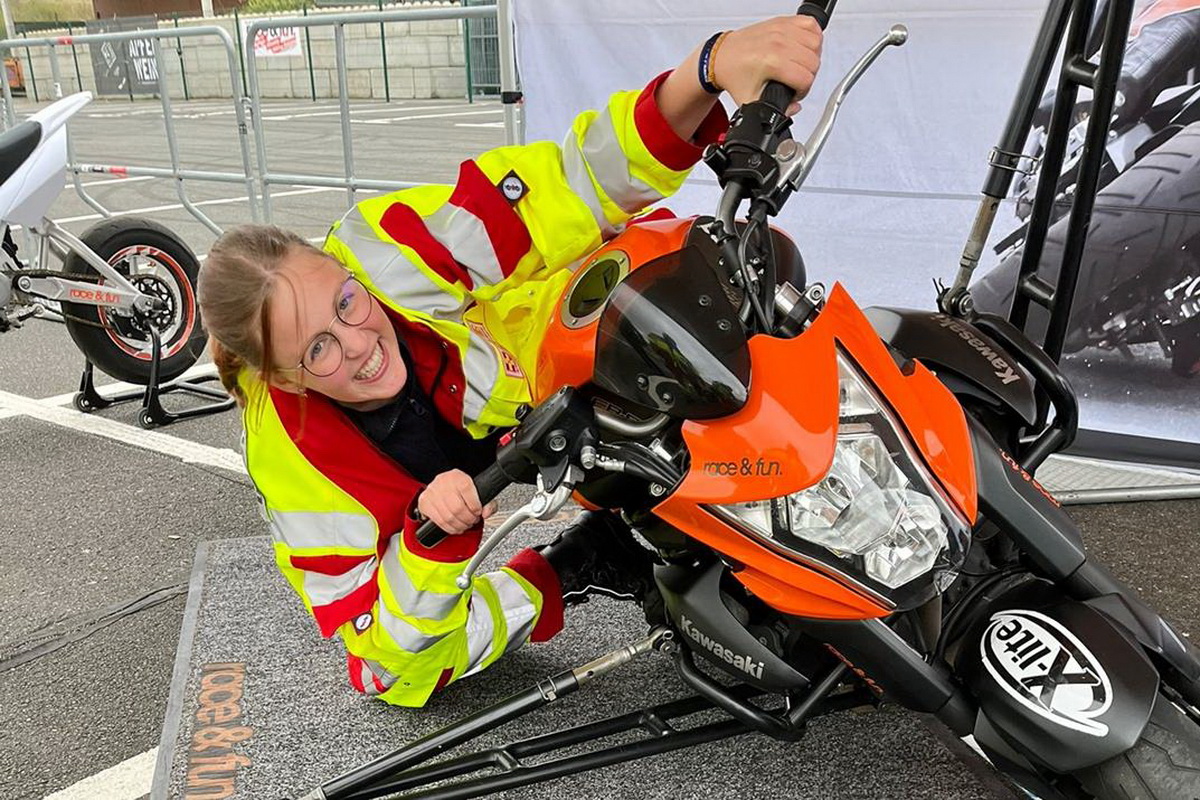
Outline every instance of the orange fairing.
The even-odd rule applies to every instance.
[[[696,218],[679,218],[637,223],[629,227],[618,237],[601,247],[580,264],[563,293],[558,311],[548,325],[539,353],[533,391],[535,402],[540,402],[563,386],[568,385],[578,387],[592,380],[595,357],[597,318],[583,322],[569,314],[570,300],[594,267],[608,260],[616,261],[625,274],[667,253],[681,250]]]
[[[735,575],[767,603],[787,613],[820,618],[857,618],[885,615],[889,609],[844,577],[834,577],[815,564],[811,570],[778,555],[721,521],[697,505],[736,503],[782,496],[816,484],[830,467],[835,447],[838,410],[838,381],[835,346],[840,346],[879,389],[908,432],[931,471],[940,478],[949,498],[972,523],[978,514],[974,462],[965,415],[951,393],[918,362],[908,375],[902,373],[870,324],[842,286],[837,285],[815,323],[799,337],[787,340],[756,336],[749,343],[752,367],[750,395],[745,407],[736,414],[718,420],[685,422],[682,432],[692,458],[690,471],[676,491],[655,510],[662,518],[745,565]]]

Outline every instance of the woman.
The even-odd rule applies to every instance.
[[[551,545],[521,552],[504,568],[476,577],[470,590],[460,591],[454,581],[478,546],[484,509],[469,477],[491,462],[498,432],[515,424],[515,411],[530,399],[527,379],[551,304],[570,275],[564,267],[593,250],[638,212],[676,191],[706,145],[729,124],[717,98],[723,88],[740,104],[756,98],[768,79],[780,80],[806,95],[819,65],[821,31],[808,17],[783,17],[711,37],[679,66],[640,91],[614,94],[604,111],[580,114],[562,147],[546,142],[499,148],[461,165],[457,185],[417,187],[360,202],[333,227],[321,252],[294,235],[266,225],[231,230],[215,244],[200,274],[199,298],[222,380],[243,406],[246,458],[272,532],[278,565],[328,638],[338,633],[346,645],[352,685],[393,704],[420,706],[441,686],[482,669],[526,640],[545,641],[562,628],[562,606],[594,592],[641,599],[650,583],[650,557],[611,514],[585,515]],[[413,536],[423,516],[453,535],[426,549]]]

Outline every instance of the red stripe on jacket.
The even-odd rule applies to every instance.
[[[468,289],[473,288],[473,283],[467,270],[457,262],[449,250],[431,234],[421,216],[414,210],[403,203],[394,202],[384,213],[380,221],[380,227],[394,240],[413,249],[428,266],[449,283],[461,283]]]
[[[728,130],[729,120],[724,108],[718,100],[688,141],[677,134],[663,115],[657,103],[656,91],[671,72],[664,72],[649,83],[640,94],[634,105],[634,123],[643,142],[652,156],[669,169],[680,171],[689,169],[698,162],[706,145],[717,142],[719,136]]]
[[[471,213],[483,223],[499,264],[503,276],[508,277],[515,269],[519,261],[532,247],[532,239],[526,226],[511,204],[474,161],[469,160],[461,163],[457,184],[449,202]]]

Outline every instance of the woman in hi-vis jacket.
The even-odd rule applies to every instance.
[[[497,439],[530,397],[528,378],[547,317],[545,310],[570,277],[569,265],[595,249],[641,211],[676,191],[706,144],[715,141],[729,123],[717,96],[726,90],[738,104],[755,98],[772,78],[807,93],[818,70],[822,32],[808,17],[781,17],[710,37],[677,68],[652,80],[643,90],[615,93],[603,110],[580,113],[562,145],[544,142],[498,148],[461,164],[456,185],[409,188],[360,202],[332,227],[322,251],[273,226],[246,226],[229,231],[214,245],[199,275],[199,300],[222,380],[242,405],[247,467],[258,490],[280,568],[327,638],[338,634],[346,645],[352,686],[391,703],[420,707],[438,688],[482,669],[527,640],[544,641],[562,629],[564,606],[596,592],[642,601],[652,586],[651,557],[614,514],[585,514],[552,543],[520,552],[503,568],[477,576],[465,592],[454,583],[480,541],[483,508],[470,478],[493,461]],[[423,547],[413,535],[423,517],[452,534],[434,547]]]

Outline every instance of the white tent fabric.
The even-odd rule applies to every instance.
[[[827,34],[821,76],[794,125],[796,139],[806,139],[833,87],[860,55],[894,23],[905,23],[911,35],[904,47],[888,49],[849,94],[832,135],[805,188],[776,221],[800,243],[814,280],[844,282],[860,302],[930,307],[933,302],[932,278],[951,279],[975,208],[989,153],[1000,133],[1045,6],[1044,0],[900,0],[845,0],[838,7]],[[514,0],[518,63],[525,97],[526,140],[560,140],[575,112],[599,105],[615,89],[640,86],[660,71],[674,67],[713,31],[733,28],[795,9],[767,0],[607,0],[603,3]],[[701,165],[680,194],[667,204],[677,213],[711,213],[717,199],[716,182]]]
[[[935,300],[933,279],[952,280],[975,211],[990,152],[998,140],[1048,2],[1044,0],[842,0],[826,34],[822,71],[793,128],[796,139],[806,140],[833,87],[863,52],[895,23],[904,23],[911,33],[906,46],[888,49],[849,94],[828,144],[804,187],[775,222],[798,241],[812,280],[844,283],[859,303],[932,308]],[[794,4],[760,0],[606,0],[601,3],[566,0],[512,0],[527,140],[561,139],[575,112],[600,105],[613,90],[642,86],[658,72],[672,68],[716,30],[735,28],[774,15],[794,13]],[[1083,392],[1082,427],[1161,438],[1165,409],[1146,397],[1131,405],[1125,391],[1097,387]],[[719,192],[710,172],[702,164],[668,206],[678,214],[712,213]],[[1004,203],[992,231],[993,242],[1018,227],[1010,203]],[[1200,441],[1200,426],[1166,437]],[[997,256],[988,249],[980,266],[984,271],[996,263]]]

